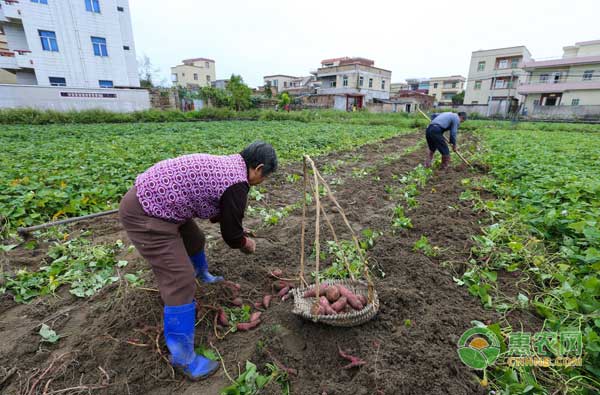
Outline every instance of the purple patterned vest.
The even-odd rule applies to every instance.
[[[247,182],[247,170],[245,162],[239,154],[224,156],[217,156],[205,154],[190,154],[171,159],[164,160],[155,164],[146,171],[138,176],[135,183],[138,199],[147,215],[173,222],[180,223],[195,217],[207,219],[218,215],[220,198],[228,187],[240,182]]]

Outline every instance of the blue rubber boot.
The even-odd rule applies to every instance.
[[[179,369],[190,379],[194,381],[200,380],[206,378],[215,372],[219,367],[219,363],[198,355],[194,352],[194,343],[196,304],[193,302],[189,304],[177,306],[164,306],[164,334],[167,347],[171,354],[170,361],[173,366]]]
[[[195,269],[196,277],[204,283],[208,283],[210,284],[219,282],[225,279],[221,276],[214,276],[208,272],[208,263],[206,257],[205,251],[203,249],[202,251],[190,257]]]

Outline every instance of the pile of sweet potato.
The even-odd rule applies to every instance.
[[[319,297],[318,304],[314,305],[311,311],[312,315],[333,315],[355,311],[361,311],[368,303],[367,298],[363,295],[359,294],[355,294],[342,284],[322,284],[319,289]],[[313,287],[303,293],[303,298],[312,298],[316,297],[316,287]]]

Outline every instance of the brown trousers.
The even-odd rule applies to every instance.
[[[165,305],[176,306],[191,303],[194,299],[196,289],[195,272],[193,265],[189,257],[203,250],[205,243],[205,236],[193,219],[181,224],[173,223],[154,217],[148,216],[144,211],[136,195],[136,188],[132,187],[121,201],[119,211],[120,220],[131,241],[138,251],[150,264],[158,283],[160,294]]]

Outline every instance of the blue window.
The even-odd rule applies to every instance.
[[[31,2],[35,3],[44,4],[48,4],[48,0],[31,0]]]
[[[96,13],[100,13],[100,7],[99,0],[85,0],[85,2],[86,10],[90,12]]]
[[[113,82],[112,80],[99,80],[99,84],[100,88],[112,88],[114,87]]]
[[[51,86],[66,86],[66,79],[61,77],[49,77],[49,81]]]
[[[105,38],[97,37],[91,37],[93,47],[94,55],[96,56],[100,56],[104,57],[108,56],[107,46]]]
[[[59,51],[55,32],[51,31],[38,30],[41,41],[42,47],[44,51],[58,52]]]

